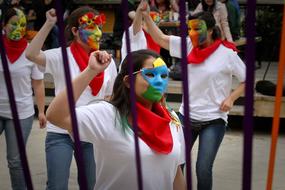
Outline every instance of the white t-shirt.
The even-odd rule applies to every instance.
[[[232,88],[232,79],[234,75],[240,82],[245,82],[245,65],[239,57],[236,52],[222,45],[220,45],[215,52],[206,59],[203,63],[199,64],[187,64],[188,72],[189,98],[190,117],[197,120],[206,121],[221,118],[227,121],[227,112],[220,111],[220,106],[223,100],[227,98],[231,92]],[[176,36],[170,36],[170,49],[169,51],[171,56],[181,58],[181,38]],[[192,45],[188,36],[187,39],[187,55],[191,51]],[[184,103],[182,102],[179,112],[184,115]]]
[[[32,62],[26,59],[25,54],[25,50],[20,57],[12,64],[10,62],[8,58],[7,59],[12,82],[15,99],[16,102],[19,119],[25,119],[35,114],[34,107],[33,96],[32,83],[31,85],[32,79],[39,80],[43,80],[43,73],[39,71],[38,67]],[[0,64],[0,116],[12,119],[12,115],[6,86],[2,64]]]
[[[112,59],[111,63],[106,69],[104,75],[104,81],[102,86],[100,90],[96,96],[93,96],[92,93],[91,88],[88,86],[84,91],[76,103],[76,107],[93,103],[94,101],[103,100],[105,96],[108,96],[112,94],[114,81],[117,75],[117,69],[114,60]],[[65,79],[63,62],[61,48],[55,48],[57,49],[52,49],[44,51],[46,58],[46,67],[44,68],[46,73],[50,73],[53,76],[55,88],[55,96],[64,89],[66,85],[65,83]],[[68,61],[70,66],[69,69],[70,69],[71,79],[76,78],[81,72],[70,50],[70,47],[68,47],[67,50]],[[67,134],[67,131],[55,126],[48,122],[47,129],[48,132],[63,133]]]
[[[111,104],[103,101],[98,103],[87,106],[83,106],[76,109],[78,121],[80,140],[93,143],[94,153],[96,165],[96,182],[94,190],[134,190],[138,188],[137,180],[135,150],[134,137],[134,133],[129,129],[124,133],[121,125],[119,113],[115,110],[117,109]],[[170,126],[173,139],[173,150],[168,154],[157,154],[146,144],[139,138],[140,155],[142,168],[143,182],[144,189],[149,190],[172,190],[174,178],[175,178],[178,166],[184,163],[185,157],[184,138],[183,136],[182,127],[177,128],[174,124],[170,123]]]
[[[130,46],[131,52],[142,49],[147,49],[147,43],[145,35],[143,31],[144,30],[141,30],[136,34],[134,36],[133,31],[133,26],[132,24],[129,28],[129,32]],[[121,55],[121,60],[122,62],[127,55],[126,34],[125,33],[125,32],[124,32],[122,40]],[[121,68],[121,65],[120,66]]]

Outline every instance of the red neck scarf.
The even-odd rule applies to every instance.
[[[209,46],[205,48],[201,49],[198,47],[193,47],[193,48],[190,53],[189,53],[187,57],[188,61],[188,64],[199,64],[205,61],[220,45],[221,44],[222,44],[226,47],[235,50],[233,51],[238,51],[236,47],[233,43],[227,41],[223,41],[220,39],[216,40],[215,39],[214,43]]]
[[[136,102],[137,114],[137,120],[139,131],[139,135],[142,140],[153,150],[159,153],[163,154],[167,154],[171,152],[173,147],[173,141],[171,132],[169,124],[170,124],[171,119],[167,110],[157,103],[153,104],[153,110],[151,111],[147,109],[143,106],[140,103]]]
[[[160,52],[161,47],[160,49],[160,47],[153,39],[144,29],[143,31],[144,33],[146,38],[147,44],[148,49],[150,49],[158,53],[159,54]]]
[[[79,67],[81,72],[86,68],[88,64],[89,56],[86,52],[81,46],[80,44],[75,41],[73,41],[70,46],[70,49]],[[101,88],[103,84],[104,78],[104,71],[103,71],[93,78],[93,79],[89,84],[90,87],[92,91],[92,95],[95,96],[97,95]]]
[[[26,48],[28,43],[26,39],[24,38],[22,38],[18,41],[14,41],[9,39],[5,36],[3,37],[4,41],[4,44],[6,51],[7,56],[10,62],[11,63],[13,64],[22,54]]]

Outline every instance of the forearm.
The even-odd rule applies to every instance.
[[[144,16],[144,17],[147,28],[147,31],[151,36],[155,42],[165,49],[169,50],[169,36],[165,35],[152,20],[150,16],[148,15]]]
[[[60,127],[68,130],[71,131],[71,127],[69,119],[70,117],[68,98],[67,90],[65,88],[65,90],[58,94],[53,100],[49,106],[47,110],[47,119],[52,123]],[[72,83],[73,89],[74,102],[76,102],[79,98],[82,93],[91,81],[91,80],[98,74],[93,71],[88,68],[90,67],[87,67],[78,77],[74,79]]]
[[[186,184],[185,179],[184,177],[180,166],[179,165],[177,171],[173,184],[173,190],[186,190]]]
[[[136,11],[135,16],[133,22],[133,35],[135,35],[140,31],[142,30],[142,16],[141,11]]]
[[[243,82],[241,83],[240,83],[236,89],[232,91],[231,95],[230,93],[230,98],[231,98],[233,102],[237,100],[244,92],[245,87],[245,83]]]
[[[42,80],[32,80],[32,86],[34,91],[35,99],[36,97],[36,102],[39,113],[39,114],[44,113],[45,105],[45,96],[44,81]]]
[[[48,35],[52,28],[53,28],[54,24],[47,22],[45,22],[45,23],[43,26],[33,39],[29,45],[26,50],[26,56],[29,60],[38,64],[43,64],[39,59],[38,57],[41,56],[41,50],[46,39]]]

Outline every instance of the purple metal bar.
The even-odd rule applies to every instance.
[[[79,179],[80,188],[83,189],[87,189],[87,180],[85,172],[83,156],[80,144],[79,134],[75,109],[75,105],[73,93],[72,81],[69,68],[67,53],[66,48],[66,44],[64,34],[64,26],[62,10],[61,5],[61,0],[57,0],[56,3],[56,11],[58,23],[59,31],[59,42],[61,47],[64,66],[65,76],[66,85],[68,94],[68,100],[71,118],[74,141],[75,149],[75,156],[77,160],[78,174],[80,176]]]
[[[135,150],[136,162],[137,170],[138,184],[138,188],[139,190],[143,190],[143,182],[142,184],[143,179],[141,165],[140,151],[138,139],[138,133],[137,118],[137,114],[135,104],[136,100],[134,88],[134,82],[133,69],[132,58],[131,56],[127,56],[128,65],[130,82],[130,91],[131,105],[132,119],[133,117],[132,124],[133,128],[135,136],[134,135],[135,143]],[[127,54],[131,53],[128,25],[128,0],[122,0],[121,6],[123,11],[123,20],[124,28],[126,36]]]
[[[3,36],[1,34],[0,40],[1,50],[1,57],[3,68],[5,80],[9,98],[12,115],[16,134],[18,148],[19,150],[21,161],[23,169],[23,174],[25,178],[27,188],[30,190],[34,190],[33,189],[32,181],[29,169],[28,162],[25,149],[25,146],[22,134],[21,126],[19,120],[17,108],[13,89],[11,79],[10,73],[6,56],[6,52],[4,46],[3,40]],[[0,25],[0,31],[2,31],[2,27]]]
[[[187,63],[188,65],[187,56],[186,38],[187,34],[186,15],[186,11],[185,0],[180,0],[179,3],[180,21],[181,43],[181,48],[182,52],[181,53],[182,57],[181,61],[183,86],[183,91],[184,113],[184,122],[183,120],[184,126],[185,150],[186,165],[187,189],[190,190],[192,189],[191,164],[191,139],[192,137],[191,132],[191,128],[189,118],[189,101],[188,78],[188,74]]]
[[[256,0],[247,0],[246,24],[246,36],[247,42],[245,55],[246,61],[246,79],[245,98],[246,96],[245,105],[245,111],[243,123],[244,131],[244,140],[243,165],[243,173],[242,190],[251,190],[252,164],[252,150],[253,142],[252,144],[253,132],[253,109],[254,99],[253,95],[254,85],[254,81],[255,59],[255,24]]]

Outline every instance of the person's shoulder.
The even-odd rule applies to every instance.
[[[221,10],[226,8],[226,5],[224,3],[217,1],[216,2],[216,7],[215,5],[216,10]]]

